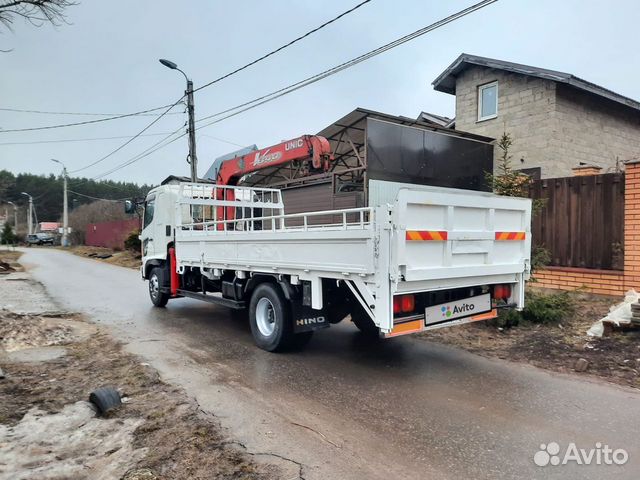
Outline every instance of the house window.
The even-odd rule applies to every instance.
[[[478,121],[492,119],[497,117],[498,107],[497,99],[498,97],[498,82],[493,82],[478,87]]]

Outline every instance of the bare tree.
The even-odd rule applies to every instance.
[[[65,11],[67,7],[77,5],[77,2],[70,0],[0,0],[0,24],[7,28],[8,30],[12,30],[12,26],[16,19],[21,18],[35,26],[39,27],[47,23],[58,26],[64,23],[68,23]]]

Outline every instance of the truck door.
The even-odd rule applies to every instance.
[[[149,257],[153,257],[155,253],[154,244],[154,234],[155,226],[153,221],[154,217],[156,201],[156,194],[151,194],[146,199],[144,204],[143,225],[141,235],[143,257],[147,258]]]

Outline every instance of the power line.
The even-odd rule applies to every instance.
[[[270,52],[242,66],[195,89],[193,93],[208,87],[241,71],[246,69],[302,40],[307,37],[333,23],[363,6],[372,0],[364,0],[355,6],[313,29]],[[167,107],[167,105],[161,107],[125,114],[116,114],[101,119],[57,125],[16,129],[0,130],[0,133],[17,132],[34,131],[83,125],[113,120],[135,116],[145,115],[162,109]],[[0,110],[18,112],[59,115],[82,115],[103,116],[103,114],[91,113],[57,112],[52,112],[36,110],[27,110],[7,108],[0,108]]]
[[[230,114],[195,128],[198,130],[219,122],[276,99],[344,70],[421,36],[489,5],[498,0],[484,0],[411,33],[332,68],[280,89],[218,113],[202,118],[199,122],[228,113]],[[186,132],[164,144],[161,144],[171,136],[165,138],[137,156],[115,167],[111,170],[93,178],[94,180],[111,174],[169,145],[186,134]]]
[[[51,140],[47,140],[24,142],[0,142],[0,146],[15,145],[49,144],[56,143],[63,143],[93,141],[107,140],[126,139],[134,137],[130,135],[128,136],[97,137],[91,138],[67,139]],[[139,137],[143,137],[158,136],[167,135],[169,132],[158,132],[160,133],[155,133],[139,135]],[[168,114],[173,114],[174,112],[170,112]],[[181,112],[175,112],[175,113],[181,114]]]
[[[272,51],[230,72],[207,83],[195,89],[194,88],[194,93],[199,91],[223,80],[253,65],[254,65],[300,41],[318,31],[335,22],[341,18],[355,11],[371,1],[372,0],[365,0],[326,22],[298,37]]]
[[[93,166],[103,161],[119,151],[137,138],[156,123],[172,109],[176,105],[181,101],[183,97],[182,97],[167,108],[151,122],[146,126],[142,130],[132,137],[115,149],[106,155],[95,161],[83,167],[71,171],[68,173],[75,173],[84,170]]]
[[[172,107],[182,99],[182,96],[179,101],[171,105],[167,105],[155,108],[132,113],[119,115],[93,120],[88,120],[80,122],[45,126],[14,129],[0,129],[0,133],[35,131],[53,129],[92,124],[125,118],[136,116],[164,109],[170,106]]]
[[[120,164],[114,167],[108,171],[90,178],[94,181],[109,175],[136,162],[160,149],[165,147],[188,134],[185,132],[167,142],[171,137],[179,132],[183,127],[180,128],[171,133],[142,152]]]
[[[91,199],[98,200],[114,202],[120,202],[125,200],[128,198],[116,199],[109,199],[91,196],[70,190],[67,190],[68,192],[73,194]]]
[[[0,107],[0,111],[14,112],[21,113],[41,114],[46,115],[57,115],[80,116],[98,116],[102,117],[121,116],[130,115],[132,114],[116,113],[98,113],[76,112],[68,112],[46,111],[37,110],[21,109],[4,107]],[[153,113],[136,113],[137,116],[153,116]],[[180,112],[172,112],[171,115],[180,114]],[[160,107],[157,109],[164,108],[165,107]]]
[[[298,90],[367,60],[421,36],[460,18],[496,2],[498,0],[484,0],[480,2],[409,34],[359,56],[305,79],[239,105],[199,119],[197,123],[228,113],[230,114],[198,127],[197,126],[196,130],[218,123],[226,119],[244,112]]]

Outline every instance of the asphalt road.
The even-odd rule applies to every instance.
[[[585,381],[507,362],[490,360],[409,336],[374,342],[363,339],[352,325],[343,323],[317,333],[306,351],[286,354],[271,354],[254,347],[247,322],[232,317],[226,309],[193,300],[171,300],[166,309],[153,309],[137,271],[109,265],[51,249],[29,249],[21,260],[61,306],[85,313],[92,321],[106,325],[134,351],[160,370],[163,379],[182,387],[199,401],[203,411],[215,415],[230,436],[267,461],[279,457],[301,464],[305,479],[433,478],[442,479],[582,478],[637,478],[640,471],[640,392],[607,384]],[[557,441],[562,456],[571,441],[580,449],[594,449],[596,442],[629,452],[627,465],[579,465],[535,466],[533,458],[541,445]]]

